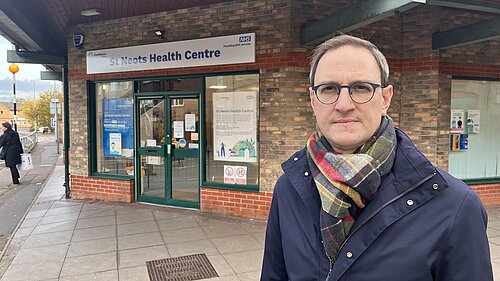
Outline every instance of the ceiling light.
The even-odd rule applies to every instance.
[[[100,15],[101,13],[100,9],[94,8],[92,9],[81,10],[81,15],[84,16],[88,16],[86,17]]]
[[[212,85],[208,87],[211,89],[225,89],[228,87],[224,85]]]

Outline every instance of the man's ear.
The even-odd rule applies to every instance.
[[[314,115],[316,115],[315,112],[315,102],[316,102],[315,98],[315,94],[311,87],[309,87],[309,91],[310,101],[311,106],[313,110]]]
[[[382,94],[383,101],[382,114],[383,116],[387,115],[387,112],[390,106],[391,101],[393,96],[393,86],[391,85],[389,85],[381,90],[383,91]]]

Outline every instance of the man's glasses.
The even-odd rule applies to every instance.
[[[376,88],[384,88],[379,84],[367,82],[356,82],[351,85],[345,86],[341,86],[329,83],[312,86],[311,88],[320,102],[327,105],[335,103],[339,99],[342,88],[347,88],[350,97],[355,103],[362,104],[369,102],[373,98]]]

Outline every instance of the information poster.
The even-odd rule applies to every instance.
[[[453,151],[467,151],[468,149],[468,134],[451,134],[450,137],[450,150]]]
[[[463,133],[465,124],[464,122],[465,118],[465,110],[455,109],[451,111],[450,131],[452,133]]]
[[[234,92],[214,93],[214,104],[213,108],[214,124],[214,160],[223,161],[246,162],[257,162],[256,148],[257,126],[257,93],[253,91],[251,92]]]
[[[195,132],[196,130],[196,115],[194,114],[185,114],[185,130],[189,132]]]
[[[103,99],[103,139],[104,157],[125,157],[129,158],[133,156],[133,103],[132,99],[126,98],[116,98],[112,99]]]
[[[175,138],[184,138],[184,121],[173,121],[174,137]]]
[[[467,133],[476,134],[478,134],[480,130],[480,110],[468,110],[467,113]]]

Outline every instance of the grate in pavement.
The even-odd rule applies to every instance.
[[[152,261],[147,261],[146,263],[149,275],[151,281],[179,281],[198,280],[207,278],[218,277],[218,275],[205,254],[195,254],[192,255],[170,258]]]

